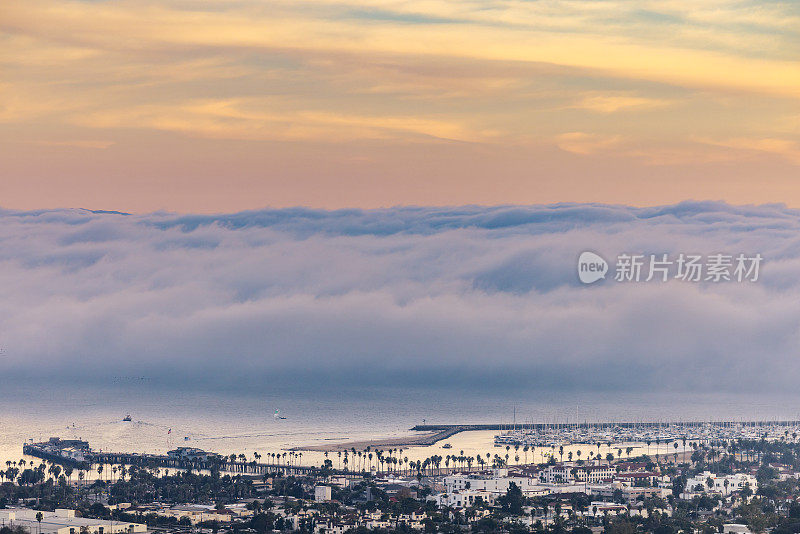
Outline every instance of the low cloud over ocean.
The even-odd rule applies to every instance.
[[[687,202],[672,206],[645,208],[583,204],[323,211],[304,209],[263,210],[216,216],[163,214],[135,215],[69,210],[0,213],[0,374],[20,381],[47,380],[90,385],[129,375],[176,387],[216,389],[277,387],[342,388],[365,385],[482,390],[532,388],[557,391],[753,391],[768,385],[772,391],[793,390],[800,377],[800,211],[776,205],[736,207],[722,203]],[[581,285],[575,273],[577,256],[584,250],[593,250],[612,262],[618,254],[762,254],[764,259],[758,282],[695,283],[678,281],[623,283],[608,279],[593,286]]]

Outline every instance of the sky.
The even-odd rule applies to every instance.
[[[0,3],[0,205],[8,209],[83,208],[133,212],[227,213],[267,207],[362,208],[479,204],[483,205],[588,202],[651,206],[696,199],[722,200],[735,204],[782,202],[800,208],[800,7],[796,1],[578,0],[270,0],[5,0]]]
[[[466,400],[484,394],[639,394],[786,394],[795,392],[800,375],[800,211],[779,205],[737,206],[716,202],[686,202],[658,207],[582,204],[488,207],[403,207],[373,210],[266,209],[225,215],[119,214],[74,210],[0,210],[0,374],[7,383],[63,384],[71,387],[112,386],[140,380],[157,389],[216,391],[274,391],[277,387],[329,395],[364,387],[461,392]],[[612,274],[592,285],[581,285],[576,272],[579,253],[592,250],[613,264],[620,254],[759,254],[764,258],[757,281],[614,281]]]

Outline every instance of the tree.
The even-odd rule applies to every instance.
[[[43,515],[41,511],[38,511],[35,517],[38,523],[39,534],[41,534],[41,524],[43,519]]]
[[[629,521],[623,517],[615,517],[611,522],[605,532],[608,534],[636,534],[637,530],[634,524]]]
[[[520,488],[516,484],[511,482],[505,496],[502,496],[498,499],[504,512],[514,515],[522,515],[523,496]]]
[[[675,498],[679,498],[681,493],[683,493],[686,485],[687,481],[686,477],[682,475],[683,476],[674,477],[672,481],[672,494]]]

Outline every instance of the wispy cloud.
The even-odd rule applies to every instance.
[[[590,94],[584,96],[577,102],[572,107],[579,109],[585,109],[602,113],[612,113],[623,110],[638,110],[656,108],[669,105],[669,101],[660,99],[640,97],[640,96],[621,94]]]
[[[565,151],[577,154],[587,155],[610,151],[620,146],[622,142],[622,138],[617,135],[610,136],[606,135],[593,134],[582,132],[570,132],[557,136],[556,141],[558,147]]]
[[[527,175],[546,182],[555,170],[577,183],[584,179],[587,159],[613,155],[618,165],[601,169],[609,177],[651,164],[684,166],[693,177],[737,175],[726,163],[751,159],[752,149],[731,143],[724,147],[695,139],[780,139],[798,143],[795,120],[800,80],[793,51],[798,47],[799,15],[791,3],[718,0],[700,5],[685,2],[497,1],[492,2],[340,0],[201,2],[132,1],[10,0],[0,4],[0,70],[0,158],[14,160],[6,180],[46,179],[44,161],[86,185],[71,188],[89,200],[98,198],[97,183],[133,188],[141,176],[153,176],[153,160],[165,160],[159,179],[177,189],[199,175],[196,154],[216,160],[219,169],[236,168],[257,191],[246,198],[269,198],[279,206],[320,201],[285,192],[298,179],[327,199],[342,199],[339,185],[367,171],[354,162],[382,161],[381,169],[428,177],[424,192],[412,185],[396,189],[385,183],[375,189],[388,192],[349,204],[339,200],[330,205],[388,205],[412,202],[447,202],[447,191],[472,192],[451,202],[482,202],[505,190],[500,201],[517,201]],[[53,139],[122,139],[115,148],[116,159],[63,158],[66,147],[46,144]],[[787,148],[758,151],[781,192],[790,186],[794,157]],[[303,168],[312,152],[324,163],[274,187],[279,171],[264,175],[262,154],[282,154],[284,170]],[[217,172],[217,181],[196,179],[192,190],[208,200],[232,178]],[[430,155],[446,143],[480,145],[468,154],[451,150],[439,158],[452,162],[453,170],[442,169]],[[3,190],[4,199],[16,206],[35,206],[22,184]],[[42,198],[49,205],[86,205],[61,193]],[[156,209],[187,197],[176,192],[166,205],[140,199],[132,209]],[[705,179],[685,194],[705,198],[712,187]],[[473,158],[480,156],[484,171],[494,177],[480,184]],[[740,202],[763,190],[755,186],[728,199]],[[615,196],[585,198],[638,202],[623,190]],[[531,155],[535,169],[520,161],[514,150]],[[572,186],[546,200],[571,199]],[[187,201],[181,209],[220,209]],[[17,150],[15,142],[40,147],[38,152]],[[116,189],[102,199],[131,198]],[[259,207],[241,199],[225,207]]]
[[[65,147],[73,147],[95,149],[106,149],[115,144],[115,141],[93,140],[52,140],[50,141],[37,141],[34,143],[42,146]]]
[[[776,138],[744,138],[740,137],[719,139],[714,139],[695,137],[694,141],[714,146],[733,149],[737,151],[752,154],[764,153],[778,155],[795,164],[800,166],[800,144],[796,140]]]

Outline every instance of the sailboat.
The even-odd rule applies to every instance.
[[[276,409],[274,413],[274,419],[279,420],[284,420],[287,418],[285,417],[280,415],[280,413],[278,409]]]

